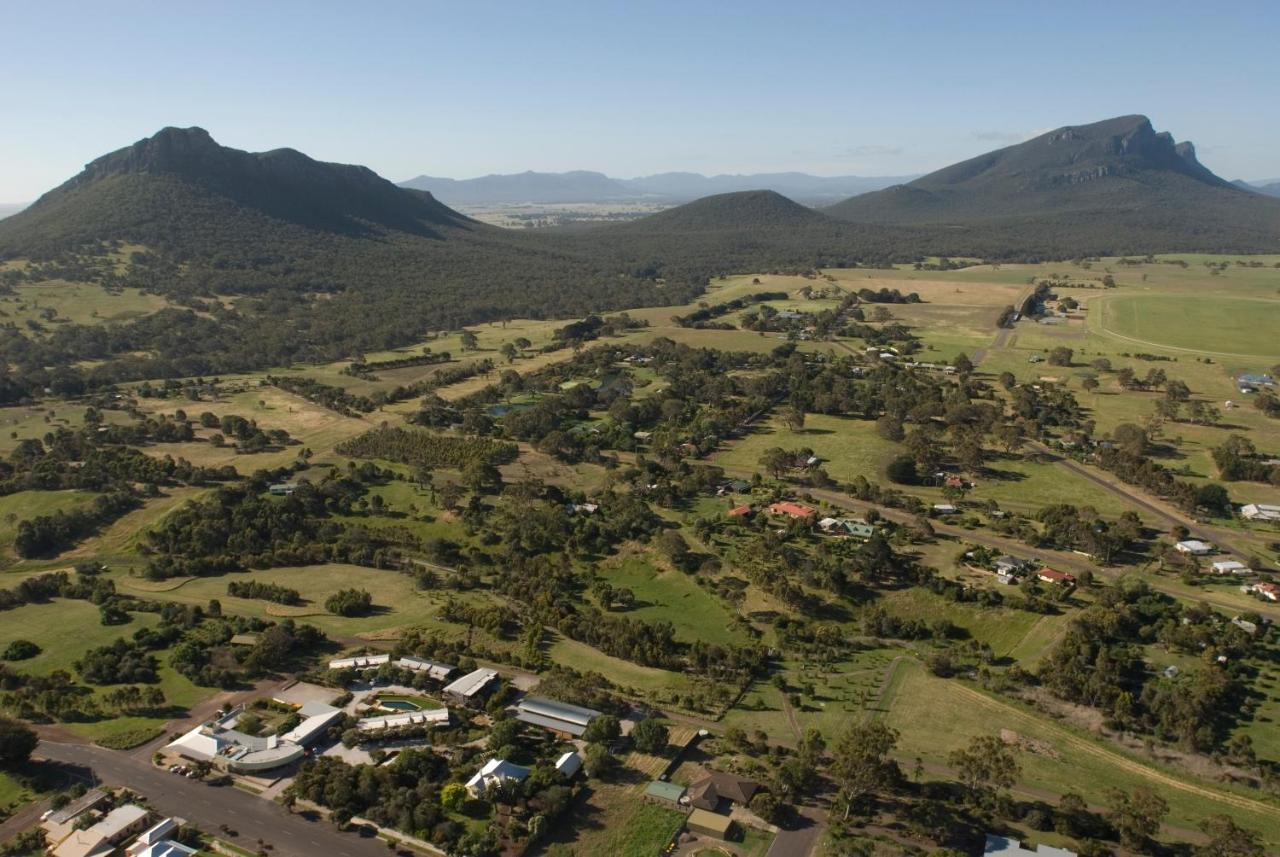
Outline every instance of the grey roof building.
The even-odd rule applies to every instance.
[[[539,726],[579,738],[586,730],[591,721],[600,716],[601,712],[586,708],[548,699],[536,697],[526,697],[517,706],[516,720]]]

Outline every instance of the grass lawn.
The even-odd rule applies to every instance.
[[[733,623],[733,616],[720,600],[696,584],[694,576],[678,571],[658,568],[640,548],[632,546],[596,565],[595,570],[613,586],[630,588],[636,596],[636,606],[624,614],[630,618],[648,621],[669,621],[675,628],[677,637],[686,642],[698,639],[715,644],[730,645],[744,642],[744,635]]]
[[[848,481],[861,474],[872,481],[885,482],[884,468],[900,451],[900,445],[879,437],[874,422],[841,417],[807,414],[804,428],[796,433],[785,427],[776,418],[762,424],[750,434],[732,442],[712,456],[713,464],[740,471],[763,471],[758,462],[764,450],[774,447],[789,449],[810,448],[825,461],[823,465],[832,477],[841,481]]]
[[[1280,328],[1280,300],[1226,294],[1216,288],[1212,292],[1197,294],[1136,293],[1112,296],[1100,303],[1100,326],[1105,331],[1138,344],[1151,344],[1212,354],[1256,355],[1273,358],[1278,352],[1275,331]]]
[[[224,612],[270,619],[289,617],[314,625],[329,634],[339,636],[357,636],[412,626],[427,625],[438,629],[455,627],[434,618],[442,598],[417,589],[412,577],[392,570],[382,570],[342,564],[277,568],[203,578],[190,578],[154,582],[132,577],[120,577],[116,583],[122,591],[144,597],[188,603],[204,604],[214,597],[221,601]],[[306,602],[300,606],[283,606],[260,600],[232,597],[227,594],[227,583],[250,578],[299,590]],[[323,606],[324,599],[338,590],[353,587],[368,590],[373,598],[374,614],[363,617],[343,617],[328,613]]]
[[[1116,787],[1130,791],[1139,784],[1154,788],[1170,804],[1168,823],[1194,830],[1201,820],[1216,813],[1228,813],[1240,824],[1260,832],[1272,847],[1280,843],[1280,806],[1268,812],[1236,805],[1236,793],[1207,784],[1191,781],[1121,753],[1080,733],[1012,704],[995,700],[956,681],[932,677],[919,663],[904,663],[885,719],[900,733],[899,754],[903,760],[922,759],[945,765],[948,752],[965,746],[973,736],[998,734],[1002,728],[1045,743],[1057,757],[1022,751],[1016,755],[1022,769],[1021,784],[1059,794],[1075,791],[1091,803],[1105,805],[1107,788]]]
[[[549,655],[553,660],[580,671],[595,671],[621,687],[633,689],[642,693],[658,691],[672,696],[687,692],[692,688],[692,679],[686,674],[638,665],[606,654],[586,644],[556,635],[556,640],[549,646]]]
[[[123,288],[115,294],[98,285],[57,280],[42,282],[16,285],[13,296],[0,296],[0,319],[17,325],[25,330],[27,321],[33,320],[44,327],[46,334],[54,332],[65,323],[89,325],[122,322],[152,314],[170,305],[163,296],[145,293],[135,288]],[[45,313],[54,313],[54,321],[45,318]]]
[[[95,492],[68,490],[60,491],[22,491],[0,497],[0,548],[8,548],[17,534],[18,525],[21,521],[52,514],[58,511],[67,511],[90,503],[99,495]]]
[[[14,663],[14,667],[24,672],[44,675],[59,669],[74,672],[72,664],[88,649],[109,644],[122,637],[128,639],[138,629],[157,625],[159,617],[153,613],[133,613],[129,624],[105,626],[100,623],[99,609],[88,601],[55,598],[46,603],[28,604],[0,613],[0,651],[16,639],[30,640],[41,648],[41,653],[30,659]]]
[[[541,854],[552,857],[655,857],[684,824],[684,814],[642,800],[633,789],[618,785],[602,784],[591,789],[585,798],[571,811],[575,822],[571,825],[561,825]]]
[[[952,602],[920,586],[885,593],[879,602],[892,614],[903,618],[929,620],[940,617],[945,617],[971,634],[974,639],[991,646],[997,657],[1008,655],[1025,640],[1043,616],[1025,611]]]

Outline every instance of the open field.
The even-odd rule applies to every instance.
[[[417,590],[412,577],[395,571],[340,564],[275,568],[211,577],[178,579],[154,582],[132,577],[120,577],[117,584],[122,591],[139,596],[202,605],[212,598],[220,599],[225,612],[267,619],[289,617],[312,624],[331,635],[352,637],[412,626],[448,627],[435,618],[442,598]],[[227,583],[248,579],[289,587],[300,592],[306,603],[299,606],[286,606],[260,600],[233,597],[227,594]],[[368,590],[373,598],[374,614],[364,617],[344,617],[327,613],[323,603],[328,596],[341,589],[353,587]]]
[[[1220,295],[1155,295],[1127,294],[1100,302],[1100,328],[1105,332],[1144,345],[1149,344],[1191,350],[1197,353],[1274,356],[1277,349],[1275,332],[1280,326],[1280,301]]]
[[[628,617],[649,622],[660,621],[670,622],[675,627],[677,638],[687,641],[699,639],[715,644],[742,644],[745,636],[731,624],[733,617],[720,600],[697,585],[693,576],[679,571],[658,569],[650,558],[643,555],[636,546],[598,564],[595,571],[613,586],[631,589],[636,598],[636,606],[625,613]]]
[[[572,810],[576,821],[572,828],[557,833],[543,849],[537,852],[545,857],[596,857],[603,854],[612,857],[651,857],[661,851],[683,824],[684,813],[660,807],[639,798],[631,789],[617,785],[600,784],[591,788]]]
[[[65,491],[23,491],[8,495],[0,496],[0,550],[8,549],[12,545],[20,522],[40,516],[53,514],[59,511],[67,511],[91,503],[97,495],[95,492],[64,490]]]
[[[108,626],[101,625],[98,607],[87,601],[66,599],[54,599],[46,603],[28,604],[0,613],[0,650],[15,640],[23,639],[36,643],[41,649],[41,654],[14,665],[22,671],[45,675],[60,669],[74,673],[73,664],[88,649],[109,644],[120,638],[127,638],[140,628],[156,626],[159,617],[152,613],[133,613],[128,624]]]
[[[115,293],[94,284],[50,280],[45,282],[20,284],[14,288],[16,295],[0,296],[0,321],[15,323],[28,332],[35,330],[31,325],[36,324],[46,333],[51,333],[67,323],[91,325],[123,322],[151,314],[170,305],[163,296],[145,293],[135,288],[123,288]]]
[[[1170,803],[1169,823],[1190,829],[1214,813],[1226,812],[1242,824],[1260,832],[1273,846],[1280,843],[1280,808],[1212,786],[1196,784],[1144,761],[1134,759],[1065,726],[973,690],[959,682],[931,677],[919,664],[903,664],[902,680],[896,684],[886,719],[900,733],[899,754],[906,761],[918,756],[929,762],[945,764],[948,753],[967,744],[972,736],[998,734],[1002,728],[1045,743],[1055,756],[1022,751],[1017,756],[1022,769],[1021,784],[1059,795],[1072,790],[1091,803],[1105,805],[1105,789],[1117,787],[1129,790],[1141,784],[1153,788]],[[921,716],[921,712],[945,712],[945,716]]]

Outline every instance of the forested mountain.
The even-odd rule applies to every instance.
[[[428,191],[450,205],[468,205],[502,203],[576,203],[630,201],[645,195],[623,183],[597,172],[575,171],[560,173],[530,172],[509,175],[491,175],[470,179],[460,180],[423,175],[399,184],[405,188]]]
[[[921,238],[910,228],[845,223],[797,203],[773,191],[749,191],[708,197],[629,222],[605,225],[583,231],[547,235],[547,239],[562,246],[619,260],[636,275],[672,276],[682,273],[681,280],[696,275],[775,269],[781,267],[806,268],[888,264],[914,258],[911,246]]]
[[[696,282],[658,284],[626,274],[613,261],[468,219],[423,192],[401,189],[365,168],[317,162],[291,149],[255,154],[221,147],[202,129],[170,129],[99,159],[19,214],[0,222],[0,258],[19,257],[73,267],[112,284],[145,287],[188,307],[110,326],[61,325],[47,337],[31,337],[12,325],[0,329],[0,351],[38,382],[39,367],[66,367],[72,362],[120,357],[93,370],[102,378],[201,374],[286,364],[301,359],[332,359],[418,340],[425,331],[511,316],[567,316],[669,301],[683,302],[701,286]],[[142,245],[148,251],[127,255],[122,270],[109,261],[109,249],[127,244]],[[213,296],[234,296],[233,307]],[[125,357],[140,351],[150,358]]]
[[[1178,143],[1166,132],[1157,133],[1145,116],[1125,116],[1088,125],[1060,128],[1029,141],[972,158],[905,184],[851,198],[826,210],[833,216],[850,221],[929,226],[942,250],[956,251],[969,239],[977,251],[993,244],[1048,255],[1073,249],[1078,253],[1124,253],[1180,250],[1259,252],[1280,250],[1280,203],[1235,187],[1198,163],[1191,143]]]

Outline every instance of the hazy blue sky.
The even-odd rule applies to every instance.
[[[735,172],[799,170],[823,174],[898,175],[926,171],[1051,128],[1141,111],[1160,129],[1196,143],[1203,161],[1228,179],[1280,176],[1280,2],[959,2],[606,2],[281,2],[82,2],[6,0],[0,22],[0,202],[26,200],[73,175],[86,161],[172,125],[201,125],[223,144],[253,150],[290,146],[326,160],[366,164],[394,181],[423,173],[459,177],[526,170],[594,169],[625,177],[662,171]]]

